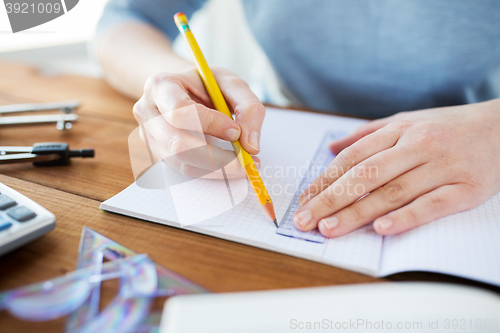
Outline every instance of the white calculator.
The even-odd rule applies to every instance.
[[[47,233],[55,228],[55,216],[50,212],[35,202],[18,192],[0,183],[0,256],[37,238]]]

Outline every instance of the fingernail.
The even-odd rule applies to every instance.
[[[260,162],[255,161],[254,163],[257,169],[260,169],[260,165],[261,167]]]
[[[304,210],[294,215],[293,219],[294,221],[295,222],[302,226],[306,226],[311,219],[312,216],[309,210]]]
[[[302,206],[303,206],[312,199],[313,195],[311,194],[309,194],[299,199],[299,205]]]
[[[383,219],[376,220],[375,223],[374,223],[377,228],[384,230],[389,228],[393,225],[393,221],[391,219],[385,218],[381,218]]]
[[[239,129],[231,128],[225,131],[226,138],[230,141],[233,142],[237,140],[238,140],[240,133]]]
[[[334,228],[338,225],[339,221],[337,217],[328,217],[330,218],[325,218],[320,221],[320,223],[322,223],[325,228],[330,230]]]
[[[260,150],[260,142],[259,144],[260,138],[260,134],[257,132],[252,132],[249,134],[248,141],[249,145],[256,150]]]

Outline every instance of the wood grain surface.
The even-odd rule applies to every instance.
[[[36,168],[30,164],[0,165],[0,181],[36,201],[56,215],[58,224],[55,230],[33,242],[0,258],[0,291],[53,278],[75,269],[79,241],[82,228],[86,226],[140,253],[148,253],[153,260],[215,292],[273,289],[388,281],[337,268],[191,232],[98,210],[100,202],[113,196],[133,182],[127,146],[127,137],[137,125],[132,115],[133,102],[118,94],[101,80],[67,75],[49,76],[41,75],[37,69],[24,65],[0,62],[0,104],[54,101],[76,99],[81,101],[80,120],[71,130],[63,132],[56,130],[55,125],[22,126],[0,128],[0,145],[31,145],[36,142],[59,141],[69,143],[71,148],[93,148],[97,151],[95,159],[75,160],[68,166]],[[61,332],[63,319],[37,324],[19,321],[3,311],[0,315],[0,332]],[[497,288],[469,281],[436,274],[420,273],[403,273],[392,276],[393,280],[431,280],[471,284],[499,291]],[[103,302],[108,302],[113,296],[113,292],[104,292]]]
[[[99,210],[99,201],[6,176],[0,175],[0,181],[36,201],[56,215],[57,225],[55,230],[33,242],[0,258],[0,290],[5,290],[52,278],[75,269],[79,241],[82,228],[86,226],[140,253],[147,253],[156,262],[186,277],[215,292],[272,289],[379,281],[374,278],[337,268],[268,251],[191,232],[131,218]],[[4,312],[0,312],[0,331],[7,327],[13,328],[4,332],[21,332],[13,329],[21,324]],[[39,327],[45,329],[48,324],[60,325],[60,320],[55,322],[35,325],[22,324],[26,331],[32,332]]]

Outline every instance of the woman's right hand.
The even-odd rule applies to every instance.
[[[232,178],[246,176],[232,150],[224,150],[213,144],[218,139],[231,142],[239,140],[245,150],[254,155],[260,151],[260,133],[265,114],[265,108],[245,82],[229,70],[216,67],[212,71],[231,111],[234,115],[234,120],[215,110],[210,98],[196,69],[194,68],[178,74],[162,73],[150,77],[146,82],[143,95],[134,106],[134,115],[140,126],[142,138],[159,159],[163,159],[174,169],[186,176],[196,178],[201,177],[218,178],[216,171],[223,167],[227,175]],[[259,167],[259,159],[254,157],[257,167]]]

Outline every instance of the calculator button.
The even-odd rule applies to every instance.
[[[1,231],[5,230],[11,227],[12,225],[12,223],[8,222],[0,222],[0,231]]]
[[[0,210],[4,210],[15,205],[16,205],[16,202],[14,200],[7,196],[2,194],[0,194]]]
[[[37,216],[34,212],[23,206],[18,206],[8,211],[7,214],[8,215],[14,219],[20,222],[25,222]]]

